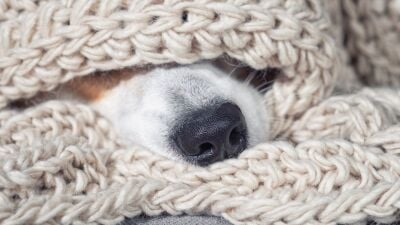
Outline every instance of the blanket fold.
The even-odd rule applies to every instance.
[[[387,80],[400,80],[397,70],[400,46],[398,0],[390,0],[380,3],[352,0],[348,1],[286,0],[267,1],[245,0],[118,0],[112,1],[0,0],[0,225],[32,224],[116,224],[125,218],[142,214],[155,215],[166,213],[173,215],[206,213],[223,217],[234,224],[312,224],[361,223],[371,218],[377,221],[387,222],[396,221],[400,204],[400,92],[393,87],[398,84]],[[10,108],[9,102],[34,96],[41,92],[54,90],[57,86],[79,76],[84,76],[96,71],[174,62],[185,64],[218,57],[224,54],[244,62],[256,69],[275,67],[281,69],[282,73],[265,97],[273,112],[275,141],[261,144],[244,152],[236,159],[231,159],[202,168],[172,161],[135,146],[125,146],[108,122],[86,105],[60,100],[50,100],[23,110]],[[391,31],[387,38],[374,32],[381,30]],[[383,80],[377,80],[381,71],[386,71]],[[342,18],[351,18],[350,24]],[[362,69],[365,64],[369,65],[368,70]]]

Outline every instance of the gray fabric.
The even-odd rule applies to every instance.
[[[147,217],[138,217],[124,220],[124,221],[119,224],[120,225],[230,225],[232,224],[222,218],[213,216],[192,216],[184,215],[182,216],[169,216]]]
[[[145,216],[127,219],[120,223],[119,225],[233,225],[222,218],[213,216],[192,216],[184,215],[182,216],[167,216],[149,217],[145,217]],[[389,224],[379,224],[372,221],[368,221],[367,225],[400,225],[400,221]]]

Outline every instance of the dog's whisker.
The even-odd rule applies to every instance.
[[[234,72],[235,74],[236,70],[240,68],[239,66],[234,66],[236,67],[232,67],[234,68],[229,72],[228,77],[230,77],[230,78],[234,76]]]
[[[272,86],[267,86],[267,87],[259,89],[257,90],[261,93],[265,93],[272,89]]]
[[[257,74],[257,71],[252,71],[247,77],[244,82],[246,85],[250,85],[251,83],[255,78]]]
[[[267,81],[267,82],[261,84],[255,87],[258,91],[259,90],[263,88],[270,87],[272,87],[271,83],[272,84],[275,82],[271,81]]]

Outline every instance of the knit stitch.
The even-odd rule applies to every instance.
[[[336,78],[347,80],[347,72],[352,75],[351,83],[369,79],[366,83],[387,84],[376,81],[380,71],[385,70],[390,79],[399,80],[395,50],[383,50],[379,57],[386,60],[384,66],[367,52],[356,50],[357,40],[372,40],[360,38],[357,26],[367,29],[369,22],[356,24],[334,19],[332,15],[346,15],[358,21],[360,17],[375,18],[365,11],[377,7],[357,0],[343,1],[343,4],[325,4],[318,0],[91,0],[0,0],[0,225],[27,224],[115,224],[127,217],[132,217],[140,214],[157,215],[165,212],[173,215],[205,213],[222,216],[235,224],[317,224],[358,223],[370,218],[386,222],[395,220],[400,204],[400,143],[400,93],[385,86],[380,89],[361,87],[356,93],[331,96],[333,89],[343,86]],[[8,105],[11,101],[33,97],[42,91],[50,91],[75,77],[88,75],[95,71],[106,71],[125,67],[174,62],[186,64],[202,59],[213,59],[225,54],[258,69],[275,66],[283,72],[265,96],[273,115],[273,132],[277,141],[261,144],[244,152],[236,159],[231,159],[202,168],[173,161],[134,146],[124,146],[107,120],[85,105],[58,100],[48,101],[22,111],[12,109]],[[391,37],[384,40],[400,47],[398,27],[390,25]],[[397,4],[398,0],[384,1],[384,8]],[[368,71],[361,69],[367,59],[372,62]],[[347,45],[339,39],[345,33],[349,36]],[[371,41],[378,46],[383,46],[380,38]],[[378,16],[388,22],[383,9]],[[348,26],[353,28],[354,32],[348,32]]]

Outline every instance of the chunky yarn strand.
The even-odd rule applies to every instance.
[[[400,84],[399,60],[400,38],[399,25],[400,0],[370,1],[274,0],[268,1],[240,0],[0,0],[0,225],[38,224],[116,224],[125,218],[139,215],[182,214],[208,214],[222,216],[234,224],[264,225],[273,224],[361,224],[370,219],[382,222],[391,222],[397,219],[400,206],[400,91],[388,87]],[[265,98],[273,120],[273,132],[277,141],[261,144],[245,151],[239,157],[201,168],[169,160],[135,146],[125,146],[107,120],[85,105],[54,99],[19,111],[8,106],[10,102],[32,97],[41,92],[50,91],[73,78],[99,71],[173,62],[187,64],[203,59],[213,59],[224,55],[234,58],[257,69],[278,68],[281,72]]]

